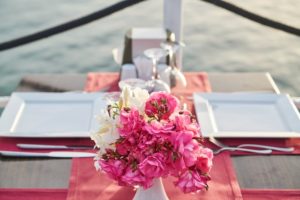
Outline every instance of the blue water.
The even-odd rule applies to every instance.
[[[300,96],[300,38],[251,22],[221,9],[197,0],[185,0],[184,25],[184,42],[188,45],[184,50],[184,71],[231,72],[270,72],[281,91]],[[162,25],[162,9],[163,1],[157,1],[151,0],[122,11],[106,18],[50,38],[21,47],[0,53],[0,95],[8,95],[14,90],[23,75],[37,73],[83,73],[91,71],[117,71],[118,67],[114,62],[111,55],[111,49],[120,46],[123,41],[124,33],[131,27],[157,27]],[[106,1],[102,0],[53,0],[49,1],[31,0],[11,0],[7,1],[0,1],[0,42],[24,35],[53,26],[89,13],[118,1],[114,0]],[[288,0],[265,1],[257,0],[230,0],[243,7],[263,15],[300,28],[300,1]]]

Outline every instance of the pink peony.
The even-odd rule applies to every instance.
[[[135,186],[140,185],[138,186],[143,186],[144,189],[150,188],[151,187],[153,183],[153,179],[151,178],[146,177],[138,170],[133,171],[131,168],[128,168],[125,173],[123,177],[122,176],[122,181],[130,185]]]
[[[165,160],[163,154],[159,153],[152,154],[154,155],[149,156],[140,163],[139,166],[140,171],[147,177],[154,178],[154,177],[157,178],[163,176],[165,172]]]
[[[204,176],[200,175],[197,171],[193,171],[187,170],[180,175],[177,182],[175,182],[176,187],[177,186],[185,193],[195,192],[200,191],[207,188],[207,182],[209,179],[209,177]]]
[[[198,169],[203,173],[209,173],[210,170],[212,166],[213,154],[212,150],[208,148],[202,148],[199,153],[197,158],[196,165],[197,169]]]
[[[144,122],[137,109],[133,107],[134,108],[129,109],[127,108],[123,108],[120,112],[120,120],[119,118],[120,125],[118,128],[119,132],[121,136],[126,137],[130,135],[134,132],[136,132],[140,130],[143,125]]]
[[[153,92],[147,101],[146,100],[145,109],[145,113],[150,117],[154,117],[158,119],[159,120],[164,119],[168,119],[171,114],[179,107],[179,102],[177,98],[165,92],[154,92],[154,94]]]
[[[101,167],[101,169],[107,173],[109,177],[115,180],[119,181],[122,175],[125,168],[125,166],[123,162],[119,160],[116,160],[110,159],[106,161],[106,160],[101,159],[100,161],[99,159],[99,163]]]

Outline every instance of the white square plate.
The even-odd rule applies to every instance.
[[[103,93],[95,93],[91,94],[79,93],[13,93],[9,101],[2,114],[0,121],[0,136],[9,137],[89,137],[89,132],[99,129],[95,116],[100,113],[101,109],[105,108],[106,104],[105,100],[103,98]]]
[[[196,110],[196,114],[201,127],[202,133],[204,137],[248,137],[275,138],[300,137],[300,119],[298,111],[288,95],[247,93],[238,94],[222,93],[212,93],[208,94],[200,93],[194,93],[194,102]]]

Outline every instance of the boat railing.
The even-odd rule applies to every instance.
[[[105,8],[82,17],[38,32],[32,34],[0,43],[0,51],[4,51],[37,41],[76,28],[108,16],[114,13],[122,10],[126,8],[147,0],[124,0],[126,1],[121,1]],[[227,10],[257,23],[298,36],[300,36],[300,29],[277,21],[262,16],[244,9],[226,1],[222,0],[200,0],[214,5]],[[182,32],[182,12],[183,4],[184,0],[164,0],[164,24],[165,28],[175,33],[176,38],[180,41]]]
[[[103,9],[99,10],[88,15],[82,17],[47,29],[18,38],[7,41],[0,43],[0,51],[4,51],[37,41],[76,28],[108,16],[114,13],[142,2],[147,0],[124,0],[116,3]],[[259,15],[239,7],[231,3],[221,0],[200,0],[215,5],[222,8],[248,19],[266,26],[271,27],[275,29],[280,30],[293,35],[300,36],[300,29],[282,23]],[[182,14],[183,4],[184,0],[164,0],[164,24],[165,28],[175,33],[176,39],[180,42],[182,35]],[[9,97],[0,97],[0,106],[5,105]],[[300,106],[300,98],[294,98],[296,104],[299,109]]]

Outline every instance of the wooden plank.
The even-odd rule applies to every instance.
[[[247,92],[251,91],[280,93],[279,90],[274,81],[269,73],[208,73],[209,80],[211,84],[213,93],[214,92]]]
[[[71,159],[53,159],[31,158],[0,158],[0,188],[68,188],[68,186],[71,168]]]
[[[20,82],[19,86],[17,87],[16,91],[39,91],[56,92],[60,92],[78,90],[83,90],[84,88],[85,83],[86,79],[86,75],[84,74],[35,74],[33,75],[28,75],[24,76]]]
[[[277,87],[269,73],[208,73],[209,80],[211,84],[213,92],[234,92],[257,91],[263,91],[279,93],[278,87]],[[83,90],[85,84],[86,78],[86,74],[37,74],[35,75],[28,75],[23,77],[19,85],[16,90],[19,91],[55,91],[59,92],[60,91]]]
[[[265,156],[259,155],[261,156],[237,156],[233,157],[233,163],[235,167],[238,180],[241,188],[267,188],[296,189],[300,189],[300,175],[299,171],[300,161],[300,156],[290,156],[279,155]]]

